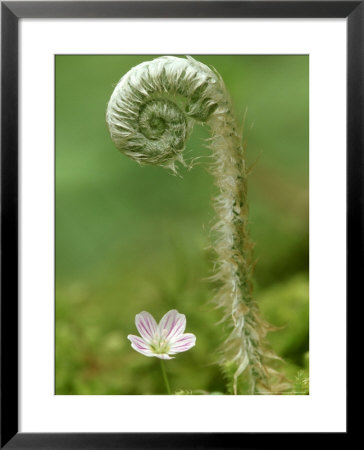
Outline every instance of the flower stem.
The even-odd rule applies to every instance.
[[[164,361],[161,359],[160,358],[161,368],[162,372],[164,381],[165,383],[168,395],[171,395],[171,392],[168,380],[167,374],[165,368]]]

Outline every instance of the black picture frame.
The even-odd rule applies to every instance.
[[[357,302],[363,270],[363,203],[364,93],[364,1],[181,1],[69,2],[6,2],[1,2],[1,62],[2,66],[1,89],[1,328],[1,448],[12,449],[160,449],[168,448],[179,449],[219,449],[272,447],[278,439],[281,448],[291,444],[299,438],[296,433],[87,433],[18,433],[18,426],[18,226],[18,23],[21,18],[274,18],[347,18],[347,213],[347,301]],[[315,444],[327,439],[327,435],[323,433],[314,433]],[[304,433],[299,437],[301,443],[305,443],[314,434]],[[350,434],[337,432],[336,440],[347,439]]]

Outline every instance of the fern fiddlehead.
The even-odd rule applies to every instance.
[[[252,294],[252,245],[248,233],[247,170],[241,129],[238,125],[232,110],[232,103],[221,76],[215,71],[190,57],[182,58],[167,56],[139,64],[123,76],[115,88],[107,108],[106,119],[111,137],[116,147],[126,155],[141,164],[150,164],[164,166],[176,172],[176,162],[184,164],[183,151],[195,122],[208,125],[211,132],[209,146],[215,159],[211,169],[220,194],[213,200],[218,219],[215,228],[218,236],[214,244],[217,261],[217,269],[212,278],[218,281],[220,286],[214,298],[215,303],[224,310],[224,319],[230,326],[230,334],[224,343],[220,361],[223,366],[233,367],[233,391],[237,395],[239,375],[246,374],[249,381],[250,393],[267,392],[278,392],[282,387],[282,376],[271,367],[269,360],[277,356],[265,346],[264,339],[269,327],[260,317],[259,310]]]

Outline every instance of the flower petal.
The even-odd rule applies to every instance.
[[[172,341],[171,346],[169,352],[170,354],[174,354],[186,351],[193,347],[194,346],[196,341],[196,336],[191,333],[187,333],[180,336],[179,336]]]
[[[164,315],[159,324],[159,330],[161,334],[164,333],[167,340],[171,340],[175,338],[183,333],[186,327],[186,318],[184,314],[180,314],[177,310],[171,310]]]
[[[158,325],[152,315],[148,312],[142,311],[141,313],[136,315],[135,320],[135,324],[140,334],[146,342],[151,342],[153,339],[158,329]]]
[[[167,354],[155,354],[151,355],[154,356],[160,359],[167,360],[174,359],[174,357],[171,357]]]
[[[149,345],[143,339],[138,336],[132,335],[128,335],[127,338],[132,342],[131,347],[138,352],[148,357],[155,356],[151,350]]]

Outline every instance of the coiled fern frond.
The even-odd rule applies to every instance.
[[[238,125],[232,109],[232,103],[221,76],[214,70],[190,57],[184,58],[165,56],[138,65],[123,76],[115,88],[107,108],[106,118],[112,140],[120,151],[141,164],[161,165],[176,172],[176,163],[184,163],[183,150],[195,122],[205,124],[211,129],[209,144],[214,159],[212,170],[220,194],[214,200],[214,206],[219,218],[214,228],[218,236],[213,245],[217,259],[216,270],[212,278],[220,283],[214,299],[215,303],[224,310],[224,320],[230,326],[230,333],[223,345],[220,362],[232,375],[233,393],[238,394],[238,378],[245,373],[250,393],[268,393],[279,392],[286,388],[284,376],[271,367],[270,360],[278,358],[265,344],[265,337],[270,326],[262,320],[258,307],[252,295],[253,247],[248,234],[247,171],[244,147],[242,141],[242,127]]]

